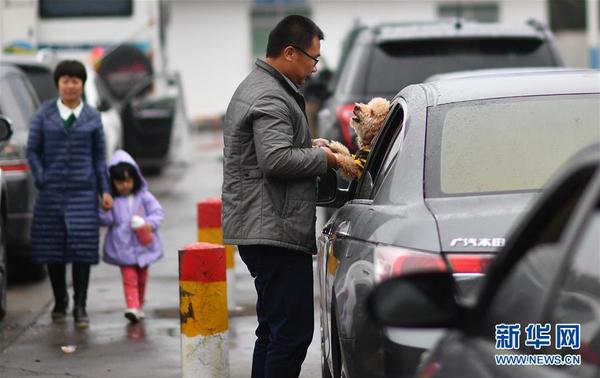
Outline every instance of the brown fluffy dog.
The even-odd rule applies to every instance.
[[[330,143],[329,147],[335,156],[342,175],[346,180],[351,181],[357,179],[361,176],[368,154],[371,150],[373,141],[375,137],[379,132],[390,108],[390,102],[383,98],[377,97],[370,100],[368,104],[356,103],[353,112],[354,115],[350,122],[350,126],[356,131],[359,150],[353,156],[344,145],[336,141]]]

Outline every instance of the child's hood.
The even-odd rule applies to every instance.
[[[120,149],[120,150],[115,151],[112,157],[109,162],[108,169],[111,167],[123,162],[132,165],[136,169],[139,176],[142,182],[141,189],[147,189],[147,183],[141,172],[139,167],[135,161],[130,154],[125,151]]]

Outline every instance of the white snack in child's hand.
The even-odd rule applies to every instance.
[[[142,227],[145,225],[145,221],[142,217],[138,215],[134,215],[131,219],[131,227],[135,229]]]

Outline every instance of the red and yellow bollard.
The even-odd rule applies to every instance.
[[[180,320],[181,326],[182,377],[199,377],[220,378],[229,376],[228,345],[227,339],[228,321],[226,271],[226,261],[225,248],[221,245],[206,243],[193,243],[179,251]]]
[[[202,201],[197,204],[197,216],[198,238],[198,242],[204,242],[223,245],[223,237],[221,217],[222,202],[220,198],[210,198]],[[226,257],[226,264],[228,309],[232,311],[236,307],[235,284],[234,257],[235,247],[231,245],[225,245]]]

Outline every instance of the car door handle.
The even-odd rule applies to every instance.
[[[335,229],[333,233],[338,236],[347,237],[349,237],[351,229],[349,221],[344,221],[340,223],[339,223],[337,227]]]

